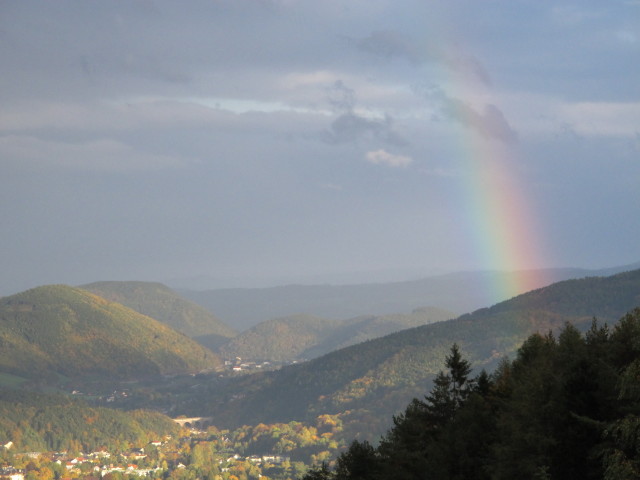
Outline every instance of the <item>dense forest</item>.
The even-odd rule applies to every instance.
[[[557,334],[532,334],[520,347],[513,361],[504,360],[493,374],[481,373],[471,378],[471,367],[455,343],[445,361],[446,370],[438,373],[432,391],[422,399],[414,399],[403,412],[393,418],[393,426],[375,447],[366,441],[354,441],[332,466],[323,464],[309,471],[303,480],[408,479],[593,479],[618,480],[640,478],[640,308],[624,316],[612,329],[593,320],[591,327],[583,335],[569,323]]]
[[[216,355],[167,325],[115,302],[111,302],[84,290],[63,285],[49,285],[35,288],[0,300],[0,371],[27,378],[56,379],[61,375],[71,377],[98,375],[107,378],[128,378],[162,374],[195,372],[219,368],[222,362]]]
[[[176,434],[179,429],[176,423],[164,415],[154,412],[139,410],[127,412],[106,408],[94,407],[81,400],[71,398],[65,395],[40,394],[28,391],[1,389],[0,394],[0,439],[13,441],[13,449],[20,451],[54,451],[67,450],[76,452],[91,451],[101,448],[117,451],[125,450],[134,446],[141,446],[170,434]]]
[[[155,282],[127,281],[104,281],[84,285],[80,287],[112,302],[117,302],[134,310],[164,323],[178,331],[190,337],[206,335],[214,335],[227,339],[236,335],[235,331],[206,309],[192,302],[185,299],[163,284]]]

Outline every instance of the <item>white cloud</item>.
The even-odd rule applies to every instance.
[[[366,160],[374,164],[383,165],[396,168],[403,168],[408,166],[412,163],[413,159],[411,157],[407,156],[392,154],[382,149],[375,151],[371,151],[366,154]]]
[[[314,132],[323,127],[330,113],[292,108],[280,104],[245,100],[217,99],[201,97],[169,99],[137,97],[108,102],[96,102],[89,105],[74,103],[38,103],[21,107],[11,107],[0,111],[0,135],[34,136],[40,138],[83,138],[87,140],[99,138],[130,137],[138,133],[139,138],[160,135],[164,137],[168,135],[176,136],[180,133],[206,130],[219,134],[231,132],[250,135],[260,132],[272,135],[278,135]]]

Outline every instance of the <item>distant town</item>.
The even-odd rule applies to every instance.
[[[151,441],[143,447],[130,448],[120,452],[110,451],[105,448],[90,452],[63,451],[59,452],[16,452],[12,441],[5,441],[0,447],[2,465],[0,469],[0,480],[50,480],[93,479],[118,480],[131,477],[143,477],[153,479],[175,479],[206,478],[213,480],[260,479],[288,479],[304,471],[307,467],[301,462],[292,462],[289,456],[269,452],[247,455],[234,451],[231,440],[227,434],[210,428],[205,430],[196,425],[211,420],[200,418],[176,418],[176,423],[183,426],[180,437],[167,436],[161,439]]]

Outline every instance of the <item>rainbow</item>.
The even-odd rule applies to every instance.
[[[455,140],[455,153],[461,161],[463,173],[459,192],[461,204],[455,207],[464,213],[460,220],[477,263],[482,269],[490,269],[509,274],[491,276],[493,284],[487,285],[487,293],[498,302],[548,284],[552,281],[543,269],[546,264],[544,229],[537,215],[529,185],[524,179],[516,136],[498,108],[494,106],[489,86],[479,76],[473,57],[460,50],[453,52],[441,49],[440,65],[444,67],[446,91],[441,92],[441,107],[447,116],[465,126]],[[438,26],[433,25],[436,37],[445,38]],[[466,98],[482,99],[474,105],[466,102]],[[446,42],[459,48],[460,42]],[[452,24],[440,21],[440,25]]]
[[[513,146],[502,144],[497,140],[481,138],[471,131],[464,140],[462,154],[466,168],[462,185],[463,207],[474,256],[482,264],[503,272],[510,272],[510,275],[495,275],[495,285],[487,285],[496,301],[504,300],[549,283],[544,271],[539,269],[544,263],[542,234],[543,230],[532,206],[527,187],[518,170],[519,159]]]

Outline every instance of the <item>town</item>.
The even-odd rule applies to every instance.
[[[109,451],[106,447],[89,452],[67,450],[59,452],[17,452],[12,441],[6,441],[0,447],[0,480],[95,480],[99,479],[112,480],[134,479],[142,477],[151,479],[190,480],[202,479],[211,480],[290,480],[301,478],[311,465],[330,461],[343,444],[333,439],[333,432],[329,430],[320,435],[317,429],[294,422],[288,424],[262,425],[230,431],[208,425],[210,418],[174,418],[179,427],[179,435],[167,435],[160,439],[153,439],[144,445],[135,446],[125,445],[118,451]],[[333,419],[327,417],[325,425],[336,425]],[[268,449],[266,438],[277,440]],[[259,451],[260,445],[266,446],[264,452]]]

